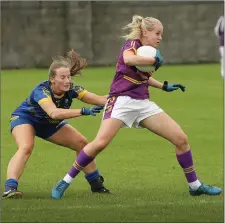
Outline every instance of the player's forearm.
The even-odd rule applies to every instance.
[[[58,108],[54,110],[48,115],[53,119],[58,120],[68,119],[81,116],[81,109],[64,109]]]
[[[97,105],[105,105],[107,101],[108,95],[103,95],[105,96],[100,96],[98,103],[99,104],[94,104]]]
[[[157,88],[162,89],[163,84],[160,82],[151,77],[148,79],[148,83],[150,87],[151,86]]]
[[[141,65],[153,65],[155,63],[155,59],[154,58],[146,57],[139,56],[135,55],[130,55],[125,57],[124,58],[124,62],[128,65],[132,66]]]
[[[102,96],[97,96],[96,94],[96,97],[92,97],[94,98],[90,101],[89,102],[88,104],[97,105],[105,105],[106,104],[108,95]]]
[[[82,101],[88,104],[97,105],[106,105],[104,104],[108,101],[107,100],[108,95],[102,96],[100,96],[90,92],[86,93],[82,98],[81,101]]]

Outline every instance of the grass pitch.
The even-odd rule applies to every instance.
[[[25,194],[23,200],[2,200],[2,222],[220,222],[224,220],[223,206],[224,200],[223,195],[214,197],[203,196],[197,197],[191,197],[188,192],[188,187],[183,173],[176,159],[173,147],[170,143],[146,130],[122,129],[108,148],[97,158],[97,163],[100,173],[105,177],[105,186],[111,190],[113,195],[92,195],[89,186],[81,173],[69,188],[62,200],[51,200],[51,190],[54,185],[70,168],[75,158],[74,152],[36,138],[33,153],[19,182],[19,187]],[[200,179],[205,183],[223,187],[223,151],[223,82],[219,73],[219,64],[211,65],[164,66],[156,72],[155,78],[161,81],[167,80],[171,83],[180,83],[186,85],[186,92],[177,91],[169,93],[156,89],[150,89],[151,99],[179,123],[187,135],[192,149],[196,170]],[[16,151],[16,147],[9,131],[9,120],[11,112],[26,98],[35,85],[47,78],[47,70],[10,70],[2,71],[1,115],[1,181],[3,190],[8,161]],[[83,72],[83,76],[75,78],[76,82],[92,92],[99,94],[107,94],[114,74],[114,68],[88,68]],[[94,117],[83,117],[69,120],[69,123],[79,130],[91,141],[96,134],[101,120],[101,115]],[[73,108],[79,108],[84,105],[76,99],[73,104]]]

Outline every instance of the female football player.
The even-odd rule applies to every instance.
[[[224,61],[223,57],[224,49],[224,16],[222,16],[224,15],[220,16],[217,22],[215,27],[214,28],[215,35],[216,35],[219,40],[219,47],[220,55],[221,71],[221,75],[223,79],[224,77],[224,64],[223,59]]]
[[[163,59],[158,50],[155,58],[149,58],[136,55],[136,50],[143,45],[148,45],[157,48],[162,39],[163,29],[163,25],[158,19],[151,17],[144,18],[140,16],[133,16],[133,21],[124,27],[130,31],[125,37],[126,41],[122,48],[117,62],[116,73],[111,85],[109,96],[105,109],[102,123],[95,139],[84,147],[84,148],[79,154],[74,164],[66,176],[69,180],[65,178],[56,184],[52,191],[52,197],[57,199],[61,197],[72,179],[102,151],[103,151],[116,135],[121,127],[126,126],[131,128],[132,126],[145,128],[150,131],[164,138],[170,142],[175,146],[175,151],[177,159],[185,174],[189,187],[190,194],[194,196],[203,194],[212,195],[217,195],[221,193],[221,189],[219,188],[206,185],[200,182],[195,171],[190,146],[187,137],[180,127],[175,121],[153,102],[149,100],[149,94],[148,87],[151,86],[169,92],[179,89],[185,92],[185,87],[180,84],[168,84],[167,80],[163,84],[151,77],[151,73],[143,73],[134,66],[141,65],[153,64],[156,70],[162,65]]]
[[[5,183],[5,191],[2,196],[2,198],[19,198],[23,196],[22,192],[18,190],[18,181],[22,174],[26,164],[31,155],[34,145],[34,137],[36,136],[53,143],[59,145],[72,149],[79,153],[84,146],[88,143],[86,138],[81,133],[63,120],[67,119],[90,115],[94,116],[102,110],[107,100],[107,96],[98,96],[71,82],[71,77],[77,75],[87,64],[85,59],[80,57],[75,51],[71,50],[65,57],[61,56],[54,58],[49,70],[49,79],[37,85],[26,100],[22,102],[20,106],[12,113],[11,122],[11,129],[12,135],[17,145],[18,150],[9,162],[7,172],[7,179]],[[85,177],[90,184],[92,192],[109,193],[109,190],[104,187],[103,183],[104,179],[99,174],[94,159],[88,166],[84,168]],[[72,101],[76,98],[88,104],[97,105],[92,108],[70,109]]]

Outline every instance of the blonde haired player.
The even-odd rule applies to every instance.
[[[169,84],[166,82],[163,84],[152,78],[150,73],[145,73],[138,70],[135,66],[142,65],[153,64],[156,70],[162,65],[163,60],[158,50],[155,58],[147,58],[136,55],[136,50],[143,45],[148,45],[157,48],[162,39],[163,29],[163,25],[158,19],[150,17],[133,16],[133,21],[124,27],[130,31],[125,37],[126,41],[120,52],[116,69],[116,73],[111,85],[108,100],[105,109],[102,123],[95,139],[83,148],[69,172],[65,177],[56,184],[52,191],[52,197],[59,200],[68,186],[82,169],[91,162],[99,153],[103,151],[116,135],[120,129],[125,126],[131,128],[132,126],[136,128],[141,127],[146,129],[166,139],[174,145],[177,159],[184,172],[186,178],[189,185],[189,193],[194,196],[203,194],[212,195],[217,195],[221,193],[221,189],[216,187],[209,186],[201,183],[198,178],[195,171],[190,148],[187,137],[180,127],[175,121],[153,102],[149,100],[149,94],[148,87],[151,86],[169,92],[180,89],[184,92],[185,88],[182,84]],[[142,150],[142,155],[144,155]]]

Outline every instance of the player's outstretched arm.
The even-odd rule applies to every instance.
[[[148,81],[149,86],[150,86],[161,89],[167,92],[171,92],[175,90],[180,89],[184,92],[185,90],[185,86],[181,84],[168,84],[168,81],[164,81],[163,85],[161,82],[160,82],[151,77],[150,77]]]
[[[108,96],[107,95],[101,96],[95,94],[90,92],[87,92],[80,100],[85,103],[95,105],[105,105],[105,103],[107,102],[107,98]]]
[[[73,109],[69,109],[57,108],[53,102],[51,101],[46,101],[40,104],[40,105],[44,111],[48,114],[50,118],[58,120],[68,119],[85,115],[85,116],[89,115],[96,116],[96,113],[99,113],[101,109],[102,108],[96,109],[95,107],[91,108]]]

